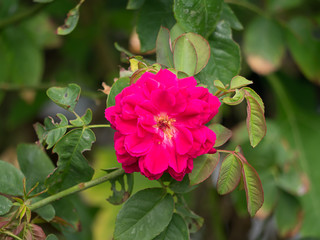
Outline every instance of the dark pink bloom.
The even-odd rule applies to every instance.
[[[213,148],[216,138],[215,133],[204,125],[208,122],[217,114],[220,103],[219,99],[208,92],[208,89],[201,87],[196,87],[197,83],[194,77],[190,77],[182,79],[177,79],[176,75],[167,70],[160,70],[156,75],[148,72],[144,73],[138,81],[130,86],[125,88],[121,93],[116,96],[116,102],[115,106],[107,108],[105,112],[106,117],[116,131],[115,136],[115,147],[117,158],[127,173],[140,172],[150,179],[157,179],[161,177],[164,172],[168,172],[172,177],[179,181],[183,179],[184,175],[191,172],[193,168],[193,159],[203,154],[216,152]]]

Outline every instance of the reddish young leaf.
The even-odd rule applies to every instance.
[[[189,174],[190,184],[191,185],[195,185],[200,183],[207,179],[212,173],[216,167],[218,163],[220,158],[220,153],[215,153],[217,154],[207,154],[200,156],[196,159],[195,158],[193,171]]]
[[[266,128],[266,123],[264,115],[264,112],[259,103],[254,97],[250,96],[246,96],[247,104],[247,122],[246,120],[250,143],[252,147],[256,147],[258,144],[266,134],[267,126]]]
[[[217,185],[217,190],[219,194],[226,194],[232,192],[238,185],[240,181],[241,177],[241,165],[239,161],[233,154],[228,154],[225,158],[222,163],[219,174]]]
[[[236,105],[240,104],[243,100],[245,95],[244,91],[242,89],[240,90],[236,89],[236,90],[235,94],[231,97],[224,97],[222,100],[225,104],[230,105]]]
[[[249,164],[242,161],[242,173],[244,184],[247,200],[247,205],[249,214],[253,217],[256,213],[261,207],[264,201],[264,194],[262,186],[261,181],[255,169]]]

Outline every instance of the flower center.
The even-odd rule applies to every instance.
[[[174,125],[173,125],[176,120],[174,118],[170,118],[166,115],[165,114],[157,116],[156,115],[155,119],[157,123],[155,126],[155,127],[159,129],[170,139],[172,138],[175,130]]]

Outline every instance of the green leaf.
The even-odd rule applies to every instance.
[[[241,89],[241,90],[236,89],[236,90],[235,94],[231,97],[228,96],[223,98],[222,100],[225,104],[230,105],[236,105],[240,104],[243,100],[245,96],[245,92]]]
[[[155,188],[138,191],[124,204],[117,217],[114,235],[114,240],[131,240],[152,239],[161,233],[169,223],[173,215],[174,203],[173,197],[166,193],[165,189]]]
[[[129,86],[130,84],[130,79],[127,77],[123,77],[125,78],[120,78],[115,82],[114,83],[111,88],[110,92],[107,99],[107,108],[115,105],[115,98],[124,88]]]
[[[40,208],[33,210],[35,212],[42,218],[46,221],[49,222],[55,217],[55,211],[54,207],[50,204],[48,204]],[[42,197],[36,197],[32,199],[32,203],[34,203],[44,198]]]
[[[59,239],[55,236],[57,235],[51,234],[49,234],[46,239],[47,240],[57,240]]]
[[[210,56],[210,46],[207,40],[200,35],[193,33],[186,33],[185,35],[187,38],[193,45],[196,51],[197,59],[197,68],[196,66],[195,74],[199,73],[207,64],[209,60]]]
[[[194,32],[199,34],[207,38],[214,30],[219,19],[222,9],[222,5],[223,1],[221,0],[212,1],[202,0],[187,0],[189,1],[181,0],[174,0],[174,13],[178,23],[188,32]]]
[[[80,1],[76,6],[76,7],[72,9],[68,12],[67,17],[65,20],[65,21],[64,25],[58,27],[57,32],[58,35],[66,35],[70,33],[74,30],[77,25],[79,18],[79,14],[80,7],[85,0],[80,0]]]
[[[187,32],[181,27],[177,22],[171,29],[170,32],[170,36],[172,48],[174,48],[175,40],[181,35]]]
[[[172,181],[169,186],[171,190],[175,192],[176,193],[186,193],[191,191],[195,189],[198,186],[192,186],[190,185],[190,181],[188,175],[185,175],[182,181],[180,181],[172,180]]]
[[[258,17],[253,20],[245,31],[244,36],[244,52],[246,56],[248,64],[250,65],[251,69],[259,74],[266,75],[276,70],[280,67],[284,54],[285,47],[284,42],[284,38],[281,27],[275,22],[269,19],[262,17]]]
[[[203,224],[204,220],[203,218],[196,214],[188,208],[188,206],[185,201],[181,195],[177,195],[178,199],[178,202],[175,203],[175,207],[177,212],[178,213],[182,216],[187,223],[189,230],[190,233],[194,233],[198,231],[199,231]]]
[[[251,96],[252,97],[258,102],[260,106],[263,111],[264,114],[265,110],[264,104],[262,100],[258,94],[252,89],[248,87],[245,87],[241,90],[245,91],[245,95],[247,96]]]
[[[246,119],[247,126],[250,142],[252,147],[256,147],[262,139],[266,134],[267,129],[263,110],[257,100],[251,96],[245,96],[245,97],[247,101],[247,121]]]
[[[232,10],[227,3],[223,2],[222,6],[222,10],[221,14],[220,19],[226,21],[231,27],[232,28],[236,30],[243,30],[243,26],[242,25]]]
[[[90,150],[92,144],[95,140],[95,136],[91,129],[84,128],[82,129],[75,129],[69,132],[60,139],[57,143],[53,149],[53,152],[58,154],[59,158],[57,165],[59,165],[52,174],[46,179],[45,183],[48,188],[50,193],[54,193],[62,190],[72,186],[79,183],[89,181],[92,177],[94,171],[89,165],[82,153],[87,150]]]
[[[183,35],[179,37],[178,37],[175,44],[173,52],[173,56],[174,68],[179,71],[186,72],[189,76],[193,76],[196,70],[197,66],[197,55],[196,50],[194,46],[190,40],[185,36],[187,35]]]
[[[7,194],[15,196],[19,196],[23,195],[23,180],[24,176],[22,172],[11,164],[7,162],[0,160],[0,192],[4,194]]]
[[[214,154],[208,154],[202,155],[194,159],[194,167],[192,171],[189,175],[190,183],[191,185],[195,185],[200,183],[207,179],[212,173],[216,167],[219,162],[220,156],[219,152]]]
[[[303,211],[301,204],[297,198],[287,193],[283,192],[281,192],[276,209],[275,210],[275,220],[280,236],[284,236],[282,237],[289,236],[295,234],[296,228],[300,225],[303,220],[303,215],[302,211]]]
[[[155,238],[153,239],[156,240],[188,240],[189,238],[189,233],[187,225],[183,218],[178,214],[176,213],[174,213],[170,222],[169,223],[169,224],[162,233]]]
[[[249,214],[253,217],[256,213],[261,207],[263,203],[264,199],[264,193],[262,187],[261,181],[257,173],[253,167],[247,163],[242,163],[242,173],[247,200],[247,205]]]
[[[42,130],[39,124],[37,128],[38,132],[44,130],[42,137],[46,142],[47,144],[47,149],[49,149],[53,147],[62,136],[66,133],[67,129],[68,121],[66,117],[63,114],[59,113],[57,115],[60,120],[60,123],[55,123],[53,119],[50,117],[45,118],[44,123],[45,126]]]
[[[9,212],[12,206],[12,202],[7,198],[1,195],[0,196],[0,216],[3,215],[4,215]]]
[[[145,52],[154,49],[158,33],[161,26],[165,27],[169,29],[175,24],[175,21],[172,10],[172,0],[164,1],[146,1],[142,8],[140,10],[138,15],[137,26],[137,33],[139,37],[141,45],[141,52]]]
[[[226,86],[219,80],[214,80],[214,88],[215,86],[218,90],[225,91],[226,91]]]
[[[125,174],[115,179],[111,179],[110,181],[111,185],[111,189],[113,192],[112,196],[106,199],[112,204],[117,205],[121,204],[127,200],[130,196],[132,192],[133,188],[133,175],[131,174]],[[116,183],[118,182],[120,185],[120,190],[117,190]],[[125,176],[127,180],[125,184]],[[126,186],[127,184],[127,188]]]
[[[20,168],[26,178],[26,188],[28,192],[36,183],[39,183],[38,187],[36,188],[34,193],[39,192],[45,189],[44,185],[44,181],[47,176],[51,173],[54,168],[54,166],[50,159],[44,151],[44,150],[37,145],[33,144],[19,144],[17,148],[17,155]]]
[[[168,29],[163,27],[161,27],[159,31],[156,43],[156,62],[164,65],[167,67],[173,67],[173,55],[171,50],[170,37],[170,33]]]
[[[52,87],[47,90],[47,94],[49,98],[59,106],[71,112],[73,112],[78,101],[80,96],[81,88],[76,84],[69,84],[68,87]]]
[[[79,127],[86,126],[90,124],[92,120],[92,111],[91,109],[87,109],[86,113],[81,117],[79,118],[73,119],[75,120],[70,120],[70,123],[74,126]]]
[[[236,76],[232,78],[231,81],[230,85],[230,89],[235,89],[239,88],[252,84],[253,82],[241,76]]]
[[[217,190],[219,194],[226,194],[232,192],[239,184],[241,177],[241,165],[239,161],[233,154],[230,154],[226,156],[221,165],[217,185]]]
[[[291,53],[295,61],[302,72],[309,80],[316,83],[320,84],[320,71],[318,63],[320,62],[320,54],[319,56],[320,48],[320,44],[319,40],[314,37],[311,20],[301,17],[296,17],[290,21],[288,25],[290,30],[286,32],[286,39]]]
[[[145,2],[145,0],[128,0],[128,2],[126,8],[126,9],[131,10],[136,10],[142,7]]]
[[[215,132],[216,136],[216,141],[214,147],[219,147],[223,145],[230,139],[232,135],[232,131],[220,124],[216,123],[214,124],[209,125],[209,126],[210,129]]]
[[[213,93],[217,90],[216,89],[213,84],[213,81],[219,79],[224,85],[229,84],[230,80],[236,75],[239,74],[241,61],[240,53],[240,49],[237,43],[233,41],[231,29],[229,24],[223,21],[218,23],[216,30],[213,34],[209,39],[209,43],[211,48],[211,55],[208,63],[206,67],[197,75],[199,79],[200,83],[207,85],[210,92]]]

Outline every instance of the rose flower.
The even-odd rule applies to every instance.
[[[114,137],[117,160],[121,163],[125,173],[140,172],[151,180],[160,178],[164,172],[168,172],[176,180],[181,181],[186,174],[192,171],[194,158],[207,153],[215,153],[214,145],[216,138],[215,133],[204,125],[210,121],[217,113],[221,103],[217,97],[208,92],[208,89],[201,87],[196,87],[197,83],[194,77],[189,77],[178,80],[177,76],[168,70],[161,70],[156,74],[146,72],[139,78],[137,82],[123,89],[121,93],[116,96],[115,101],[115,106],[110,107],[105,110],[105,117],[110,121],[111,125],[116,131]]]

